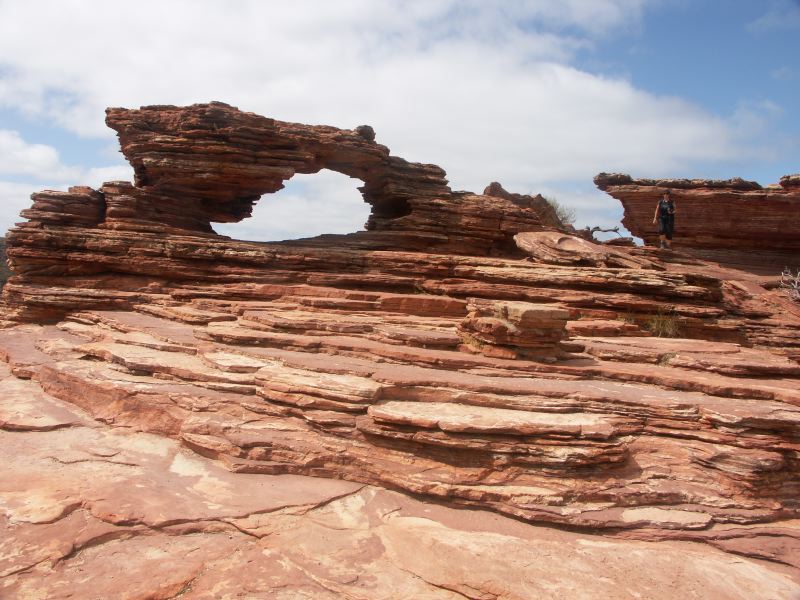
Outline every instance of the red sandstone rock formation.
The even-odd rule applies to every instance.
[[[536,197],[513,196],[494,184],[482,195],[449,192],[440,169],[393,159],[365,126],[353,131],[283,123],[215,104],[108,111],[138,180],[34,195],[27,222],[9,232],[8,251],[14,273],[3,292],[5,327],[0,337],[0,444],[4,458],[0,482],[0,596],[135,595],[157,598],[186,597],[553,597],[634,593],[662,599],[702,592],[717,598],[795,597],[800,589],[800,310],[761,276],[708,263],[679,252],[594,244],[559,231]],[[369,232],[282,243],[239,242],[213,234],[210,223],[243,218],[259,195],[277,189],[292,173],[332,168],[360,178],[373,209]]]
[[[532,209],[537,214],[542,225],[552,228],[558,229],[562,229],[564,225],[559,218],[555,208],[540,194],[533,196],[518,194],[509,192],[498,182],[491,182],[484,190],[483,195],[492,197],[501,198],[509,201],[516,205]]]
[[[782,178],[780,184],[763,188],[756,183],[736,178],[730,180],[634,179],[627,175],[600,173],[594,180],[597,187],[621,201],[625,211],[622,223],[636,236],[642,238],[648,245],[657,245],[658,228],[652,221],[658,199],[666,190],[670,190],[677,207],[675,240],[674,247],[695,256],[733,266],[760,267],[764,273],[779,273],[785,266],[800,267],[800,175],[787,175]]]
[[[366,226],[369,231],[392,231],[394,235],[382,237],[397,247],[410,242],[411,246],[465,253],[485,253],[513,249],[510,239],[518,231],[541,228],[542,217],[553,226],[551,209],[541,197],[534,199],[517,195],[477,195],[451,192],[443,170],[437,166],[409,162],[389,154],[389,149],[375,142],[375,132],[366,125],[352,130],[287,123],[240,111],[225,104],[217,102],[189,107],[146,106],[138,110],[108,108],[106,123],[118,132],[122,150],[135,171],[135,188],[110,189],[109,214],[104,226],[141,230],[144,220],[159,226],[211,232],[211,222],[235,222],[250,216],[253,205],[261,195],[279,190],[295,173],[314,173],[326,168],[362,181],[361,194],[373,209]]]
[[[543,263],[563,265],[602,267],[633,268],[659,268],[656,262],[635,256],[629,252],[618,251],[613,248],[613,244],[598,244],[576,236],[557,231],[522,232],[513,237],[520,250],[530,255],[533,259]]]
[[[503,302],[474,299],[468,306],[468,316],[458,325],[458,332],[467,350],[481,353],[487,356],[510,358],[524,357],[547,360],[567,357],[560,345],[566,334],[566,325],[570,315],[569,311],[557,305],[537,304],[522,302]]]

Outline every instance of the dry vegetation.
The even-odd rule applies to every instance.
[[[796,302],[800,302],[800,269],[798,269],[797,273],[792,273],[791,269],[787,268],[782,272],[780,286],[787,294],[790,298]]]

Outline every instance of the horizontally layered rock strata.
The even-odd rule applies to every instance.
[[[394,160],[365,126],[352,131],[276,122],[218,104],[108,111],[138,180],[35,194],[25,223],[8,233],[8,251],[14,273],[3,292],[5,327],[0,333],[0,435],[25,458],[0,472],[2,592],[46,596],[101,586],[106,597],[121,589],[105,576],[117,563],[131,565],[132,580],[118,584],[149,597],[267,595],[294,597],[553,597],[578,595],[601,582],[611,598],[632,591],[666,599],[701,588],[710,596],[791,598],[800,588],[800,311],[768,278],[697,259],[685,253],[591,243],[562,230],[539,198],[510,194],[494,183],[481,195],[449,192],[441,169]],[[242,242],[213,234],[211,223],[242,218],[260,194],[277,189],[291,174],[333,168],[364,180],[364,198],[374,206],[369,232],[279,243]],[[162,572],[150,589],[134,573]],[[14,558],[24,546],[30,560]],[[665,558],[643,565],[641,556]]]
[[[567,357],[560,345],[567,334],[566,325],[570,317],[569,310],[556,305],[525,303],[527,302],[502,302],[475,299],[468,306],[468,315],[458,326],[459,335],[468,349],[490,356],[509,358],[527,357],[547,360]]]
[[[108,190],[114,200],[109,202],[110,213],[104,225],[109,227],[142,230],[145,221],[162,227],[211,232],[211,222],[236,222],[248,216],[261,195],[278,191],[295,173],[315,173],[327,168],[363,182],[360,191],[372,209],[366,228],[371,231],[392,231],[391,245],[430,248],[466,253],[487,253],[511,249],[510,238],[518,231],[541,228],[543,218],[550,226],[560,224],[544,198],[497,193],[481,196],[450,191],[443,170],[437,166],[413,163],[389,154],[389,149],[375,142],[375,132],[366,125],[351,130],[283,122],[238,110],[220,102],[189,107],[152,106],[134,110],[116,108],[108,109],[106,123],[118,132],[122,151],[135,170],[135,187]]]
[[[669,189],[677,207],[676,218],[675,247],[699,257],[734,266],[757,267],[766,273],[779,273],[785,267],[800,268],[800,188],[798,175],[785,175],[778,185],[762,187],[755,182],[741,180],[634,179],[628,175],[600,173],[594,180],[597,187],[620,201],[624,209],[623,224],[636,236],[641,238],[649,245],[657,245],[658,230],[653,218],[658,200]]]

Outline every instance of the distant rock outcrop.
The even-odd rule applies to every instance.
[[[781,178],[780,184],[763,188],[757,183],[736,178],[728,180],[672,179],[634,179],[628,175],[600,173],[594,180],[596,186],[622,202],[624,210],[623,224],[636,236],[642,238],[648,245],[656,245],[658,238],[657,225],[653,224],[653,217],[658,199],[669,189],[677,207],[675,238],[674,246],[695,256],[734,266],[757,267],[766,273],[780,273],[785,266],[800,267],[800,175],[788,175]]]

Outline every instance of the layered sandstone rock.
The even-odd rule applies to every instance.
[[[469,304],[467,317],[458,325],[459,335],[467,348],[480,352],[485,355],[509,358],[525,357],[544,359],[562,358],[566,356],[559,345],[566,336],[566,325],[570,315],[569,311],[557,305],[539,304],[520,302],[500,302],[488,300],[475,299]]]
[[[767,279],[677,252],[589,243],[559,229],[536,196],[513,195],[492,184],[483,195],[449,192],[438,167],[404,163],[374,142],[374,132],[282,123],[217,104],[110,111],[108,117],[136,171],[137,181],[35,194],[25,223],[9,232],[8,251],[14,273],[3,292],[5,328],[0,333],[0,444],[7,456],[0,474],[0,594],[25,597],[128,593],[136,597],[587,597],[676,597],[701,589],[708,598],[795,597],[800,589],[800,310]],[[281,243],[241,242],[213,234],[213,222],[242,218],[260,194],[276,189],[295,172],[313,172],[331,167],[361,179],[373,212],[370,232]]]
[[[484,253],[511,250],[510,238],[518,231],[541,228],[542,224],[559,225],[545,199],[508,195],[478,195],[451,192],[443,170],[437,166],[413,163],[389,154],[389,149],[375,142],[375,132],[367,125],[351,130],[287,123],[238,110],[220,102],[188,107],[150,106],[135,110],[112,108],[107,111],[106,123],[118,132],[122,151],[135,169],[135,188],[109,189],[116,212],[108,218],[109,226],[138,230],[143,228],[143,221],[197,231],[212,231],[211,222],[236,222],[248,216],[261,195],[278,191],[296,173],[315,173],[327,168],[363,182],[360,191],[372,209],[366,228],[371,231],[392,231],[396,235],[383,237],[395,246],[422,245],[451,252]]]
[[[8,267],[5,249],[5,238],[0,236],[0,287],[2,287],[7,279],[11,274],[10,270]]]
[[[548,227],[559,229],[564,226],[559,217],[555,207],[540,194],[533,196],[507,192],[499,182],[491,182],[484,190],[483,195],[507,200],[518,206],[529,208],[537,214],[542,224]]]
[[[188,450],[172,439],[101,424],[76,406],[43,393],[35,382],[11,379],[1,364],[0,435],[2,514],[0,521],[0,594],[5,598],[302,598],[439,599],[508,597],[524,598],[587,597],[620,597],[622,590],[647,591],[650,598],[673,598],[702,588],[704,597],[746,600],[754,597],[791,598],[797,588],[791,572],[774,563],[753,561],[717,549],[679,541],[654,543],[532,526],[485,511],[465,511],[422,502],[397,492],[334,479],[235,473]],[[774,548],[781,538],[758,538]],[[725,532],[718,533],[719,543],[726,543]]]
[[[658,200],[665,191],[669,190],[677,206],[676,219],[675,247],[699,257],[735,266],[759,267],[765,272],[780,272],[785,266],[800,267],[800,187],[797,183],[799,175],[787,175],[782,178],[780,184],[763,188],[757,183],[736,178],[728,180],[635,179],[627,175],[601,173],[594,178],[596,186],[622,202],[625,213],[622,222],[630,231],[650,245],[656,245],[658,238],[658,230],[653,218]]]
[[[658,268],[657,263],[629,252],[615,250],[612,244],[602,244],[589,241],[580,237],[559,231],[536,231],[534,232],[523,232],[514,236],[514,240],[518,248],[530,256],[534,261],[550,264],[562,265],[627,268]]]

